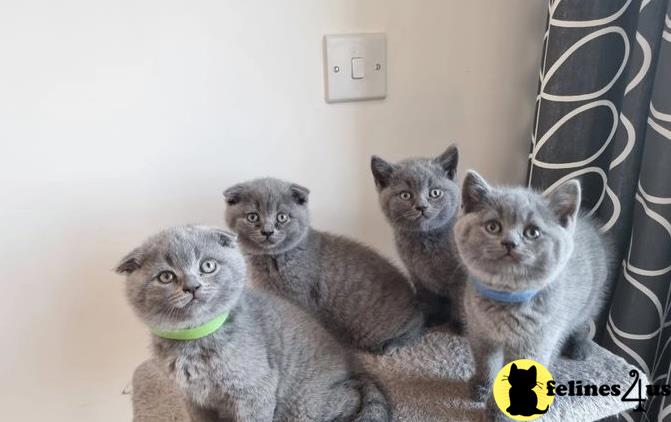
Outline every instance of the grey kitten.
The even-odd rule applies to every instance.
[[[287,301],[272,295],[245,287],[246,273],[244,258],[236,246],[232,235],[221,230],[198,226],[185,226],[166,230],[150,238],[121,261],[116,271],[127,274],[126,289],[128,300],[139,317],[153,330],[153,352],[170,377],[185,394],[194,420],[259,421],[389,421],[391,416],[385,396],[373,381],[362,372],[356,371],[353,356],[313,318]],[[227,313],[227,318],[220,327],[210,334],[196,339],[174,339],[175,331],[201,326]]]
[[[482,177],[471,171],[466,176],[463,186],[463,212],[455,226],[455,237],[459,253],[469,272],[469,280],[464,297],[468,337],[476,364],[476,373],[472,381],[473,394],[481,400],[488,392],[494,375],[506,362],[527,357],[547,366],[562,351],[571,358],[584,359],[592,349],[593,343],[589,336],[589,324],[602,306],[609,263],[606,242],[592,222],[579,214],[581,192],[578,180],[571,180],[559,186],[546,197],[529,189],[518,187],[490,187]]]
[[[457,332],[461,332],[463,323],[462,298],[466,275],[459,262],[453,240],[453,228],[460,205],[460,191],[456,176],[458,161],[458,149],[453,145],[436,158],[407,159],[395,164],[390,163],[376,156],[371,158],[371,168],[379,195],[380,206],[393,228],[398,252],[407,268],[416,287],[422,309],[426,315],[428,326],[449,322]]]
[[[254,281],[292,300],[317,316],[325,326],[342,339],[361,349],[378,353],[418,338],[423,328],[423,317],[415,305],[414,294],[404,275],[391,263],[371,249],[346,238],[315,230],[310,227],[308,204],[309,190],[298,185],[271,178],[264,178],[236,185],[226,190],[226,222],[239,236],[239,241],[247,255]]]

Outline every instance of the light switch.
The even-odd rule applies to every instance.
[[[351,61],[352,79],[363,79],[365,75],[365,65],[364,58],[360,57],[353,57]]]
[[[328,103],[385,98],[387,89],[386,37],[384,33],[375,33],[371,34],[325,35],[324,40],[325,99]]]

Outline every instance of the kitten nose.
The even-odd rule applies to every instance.
[[[515,241],[511,240],[502,240],[501,243],[507,250],[508,252],[516,248],[517,244]]]
[[[261,234],[265,236],[266,237],[270,237],[274,232],[274,230],[272,229],[265,229],[265,228],[261,230]]]
[[[426,205],[419,205],[415,207],[417,211],[423,212],[426,211],[427,207]]]
[[[201,286],[200,282],[196,284],[188,284],[184,285],[183,290],[183,292],[188,293],[195,294],[195,293]]]

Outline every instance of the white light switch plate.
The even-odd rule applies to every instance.
[[[326,102],[339,102],[385,98],[387,86],[386,37],[383,33],[367,34],[325,35],[324,41],[325,78]]]

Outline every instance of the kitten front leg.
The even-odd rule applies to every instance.
[[[543,335],[538,335],[525,339],[521,339],[513,345],[506,345],[504,353],[504,365],[518,359],[529,359],[538,362],[547,368],[558,353],[559,339],[559,327],[551,331],[549,327],[545,327]]]
[[[450,321],[449,323],[457,335],[462,335],[465,331],[464,291],[465,287],[462,280],[456,279],[450,291],[450,298],[451,306],[449,310],[450,314]],[[459,277],[457,274],[455,277]]]
[[[475,365],[475,372],[470,382],[471,394],[472,399],[479,402],[485,401],[490,395],[493,378],[502,365],[502,349],[487,340],[474,336],[470,336],[469,341]]]
[[[232,422],[260,422],[273,420],[277,405],[276,398],[278,379],[276,374],[267,373],[256,378],[252,382],[240,385],[235,388],[229,389],[226,395],[222,397],[222,406],[220,409],[220,416],[231,415]],[[253,371],[250,371],[249,376],[250,378],[254,376]]]
[[[267,396],[263,397],[258,396],[245,399],[239,399],[233,406],[233,413],[232,422],[258,422],[271,421],[273,420],[276,404],[275,398]]]
[[[428,327],[438,326],[450,322],[452,317],[451,317],[453,305],[448,297],[441,296],[421,286],[421,282],[416,280],[414,282],[416,289],[416,297],[419,309],[425,316],[425,325]]]

